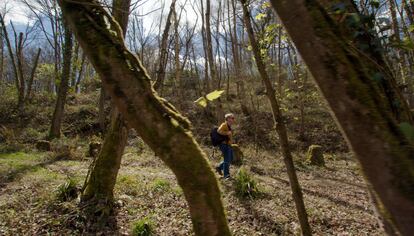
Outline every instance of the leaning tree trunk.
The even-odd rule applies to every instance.
[[[176,0],[173,0],[171,3],[169,12],[166,21],[166,23],[162,36],[160,48],[160,53],[159,57],[158,68],[156,73],[157,77],[155,82],[154,87],[157,91],[161,93],[162,91],[164,81],[165,77],[165,71],[168,60],[168,41],[169,33],[171,25],[171,21],[173,14],[175,10],[175,6]]]
[[[64,109],[69,83],[71,69],[73,38],[72,32],[69,28],[65,22],[64,40],[65,40],[63,56],[63,66],[61,79],[58,91],[57,99],[54,111],[52,118],[52,122],[49,134],[49,138],[53,139],[54,138],[60,138],[61,134],[61,124],[63,119]]]
[[[111,208],[113,200],[113,192],[125,147],[127,142],[128,129],[121,115],[112,102],[112,105],[110,128],[108,129],[100,152],[96,159],[93,163],[91,171],[85,182],[84,191],[82,194],[82,201],[88,201],[92,200],[96,205],[103,204],[108,204],[109,208]],[[125,37],[127,28],[130,5],[131,0],[113,0],[113,10],[112,14],[115,20],[120,24],[123,35]],[[101,90],[101,94],[100,103],[103,103],[105,98],[105,90]],[[104,113],[103,105],[100,109],[102,109],[99,113]],[[100,114],[101,119],[104,114]]]
[[[276,94],[271,81],[266,70],[266,67],[262,59],[259,47],[255,37],[252,25],[250,19],[250,13],[248,8],[248,4],[246,0],[240,0],[243,9],[244,21],[252,49],[259,73],[266,87],[266,94],[270,102],[277,133],[278,133],[280,139],[283,156],[288,175],[293,197],[302,231],[304,236],[311,235],[311,231],[306,210],[303,199],[302,191],[296,174],[287,136],[287,131],[284,118],[281,112],[280,107],[276,98]]]
[[[32,67],[30,78],[29,78],[27,91],[25,99],[27,101],[31,99],[32,88],[34,79],[36,72],[37,67],[41,52],[41,48],[39,48],[34,60],[33,69]]]
[[[25,98],[24,100],[25,95],[25,91],[26,83],[23,70],[24,61],[23,52],[23,34],[21,31],[19,34],[19,38],[16,50],[17,67],[19,76],[18,76],[20,84],[19,83],[18,96],[18,111],[22,113],[24,108],[24,104]]]
[[[293,0],[289,1],[281,1],[271,0],[273,5],[311,72],[334,114],[338,124],[361,165],[364,175],[371,184],[377,199],[376,206],[384,219],[386,233],[393,235],[411,235],[414,222],[414,142],[408,138],[413,129],[412,115],[395,85],[395,80],[384,65],[380,49],[361,22],[355,24],[355,18],[363,19],[358,13],[353,3],[349,3],[349,10],[333,14],[335,10],[318,1]]]
[[[121,29],[108,13],[102,8],[97,0],[72,1],[66,0],[59,0],[64,16],[70,23],[80,44],[102,79],[106,90],[113,99],[121,113],[142,138],[166,164],[174,172],[188,202],[192,219],[194,230],[197,235],[230,235],[216,178],[204,154],[192,136],[190,129],[190,122],[178,113],[176,109],[165,100],[159,97],[153,89],[147,72],[137,57],[128,51],[123,41]]]

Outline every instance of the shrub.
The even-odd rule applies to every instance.
[[[79,190],[77,186],[77,182],[74,180],[69,178],[66,182],[58,186],[57,190],[56,191],[56,198],[60,201],[68,201],[73,199],[77,197],[78,196],[78,192]]]
[[[154,224],[152,220],[146,217],[144,218],[139,220],[133,223],[132,228],[132,235],[135,236],[149,236],[154,234]]]
[[[251,173],[244,168],[242,168],[244,167],[240,168],[237,174],[235,179],[236,189],[236,194],[241,197],[245,197],[254,198],[261,194],[256,181],[252,176]]]

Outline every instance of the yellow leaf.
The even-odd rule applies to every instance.
[[[201,97],[199,98],[195,101],[193,102],[203,107],[206,107],[207,105],[207,99],[205,97]]]
[[[206,95],[206,98],[210,101],[212,101],[220,97],[224,91],[225,90],[216,90]]]

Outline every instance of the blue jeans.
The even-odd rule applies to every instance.
[[[222,143],[222,144],[219,145],[219,147],[224,157],[224,159],[222,163],[220,163],[219,167],[223,172],[225,178],[230,176],[230,171],[229,173],[230,165],[230,164],[233,158],[233,151],[230,145]]]

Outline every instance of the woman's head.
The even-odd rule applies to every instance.
[[[225,116],[225,121],[230,125],[234,123],[235,119],[235,117],[233,113],[227,113]]]

